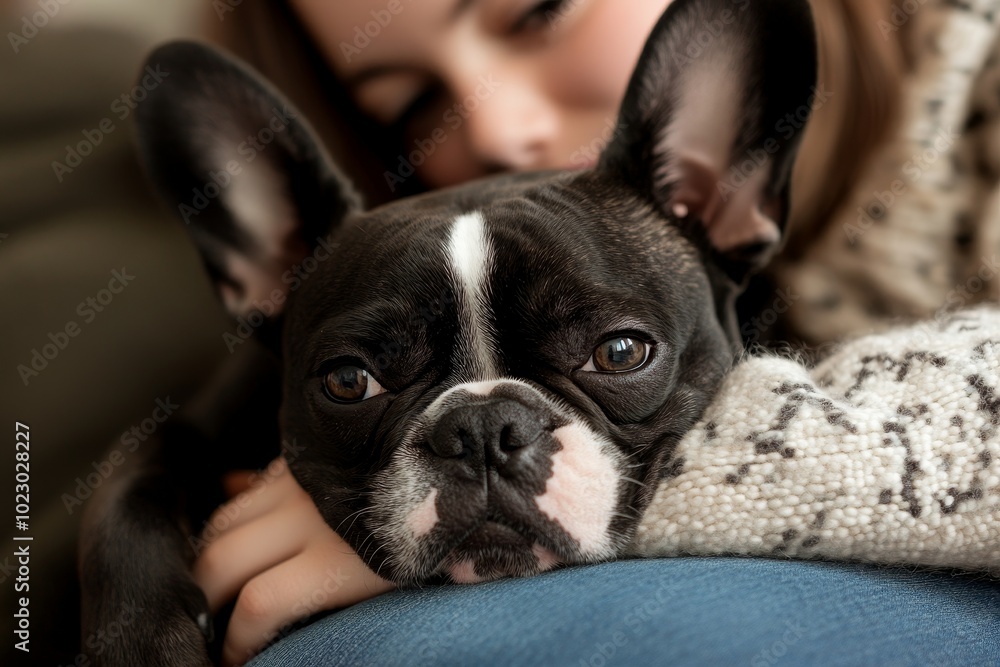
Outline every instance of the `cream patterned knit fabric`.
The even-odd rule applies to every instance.
[[[1000,310],[980,308],[848,343],[812,370],[790,360],[773,357],[746,358],[733,370],[699,424],[677,445],[672,476],[663,481],[639,528],[630,555],[735,554],[862,561],[1000,571]]]

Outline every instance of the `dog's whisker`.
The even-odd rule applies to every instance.
[[[365,510],[357,512],[355,517],[351,524],[352,525],[348,528],[349,532],[353,527],[358,518],[370,511],[374,511],[375,507],[370,507]]]
[[[637,485],[643,488],[648,488],[648,485],[640,481],[627,477],[622,476],[620,479]]]
[[[334,530],[339,533],[340,532],[340,528],[346,521],[352,517],[354,517],[356,522],[357,517],[367,512],[371,511],[375,509],[374,507],[369,507],[365,508],[362,508],[353,512],[344,518],[338,525]],[[354,525],[354,521],[352,521],[351,525],[348,529],[349,532]]]

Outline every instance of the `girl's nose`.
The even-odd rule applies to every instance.
[[[456,92],[465,112],[464,129],[472,155],[486,170],[519,171],[541,168],[549,163],[559,129],[559,118],[557,109],[538,82],[523,72],[465,75]]]

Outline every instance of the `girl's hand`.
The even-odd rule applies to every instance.
[[[194,567],[194,578],[203,590],[213,614],[228,601],[239,595],[224,641],[223,665],[238,665],[248,660],[290,624],[318,612],[347,606],[393,589],[394,585],[378,577],[324,521],[310,498],[295,481],[282,457],[272,462],[264,473],[235,472],[226,478],[227,492],[234,497],[213,514],[202,535],[201,550]]]

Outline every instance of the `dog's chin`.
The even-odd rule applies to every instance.
[[[535,575],[555,567],[561,562],[556,554],[535,540],[508,526],[492,521],[486,521],[473,530],[448,552],[435,571],[447,576],[452,582],[462,584],[478,583],[508,577],[522,577]]]
[[[470,584],[510,577],[523,577],[532,576],[552,569],[571,560],[560,556],[536,539],[503,524],[487,520],[464,532],[423,545],[422,554],[402,568],[395,569],[388,576],[400,586],[419,585],[423,583],[447,583]]]

